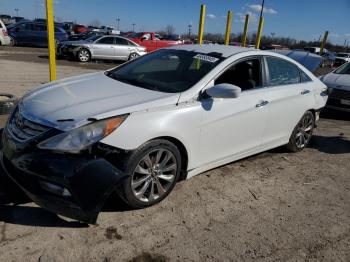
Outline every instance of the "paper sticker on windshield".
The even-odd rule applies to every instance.
[[[200,54],[197,54],[197,55],[192,58],[194,58],[205,61],[212,63],[214,63],[218,61],[220,59],[213,57],[209,56]]]

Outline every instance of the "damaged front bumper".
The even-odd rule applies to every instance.
[[[7,175],[15,181],[22,189],[35,203],[44,208],[55,213],[84,222],[92,224],[96,222],[98,215],[107,199],[125,175],[103,157],[84,155],[60,154],[44,150],[40,150],[30,145],[24,145],[12,138],[6,128],[2,135],[2,151],[0,151],[0,162]]]

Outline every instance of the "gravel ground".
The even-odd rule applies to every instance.
[[[0,184],[0,261],[206,261],[235,261],[239,260],[280,261],[350,261],[350,115],[327,111],[323,114],[310,146],[300,153],[292,154],[280,148],[232,163],[179,183],[169,197],[158,205],[142,210],[127,210],[120,201],[110,202],[99,216],[98,225],[90,226],[63,219],[30,203],[20,192],[6,184]],[[0,90],[20,95],[39,84],[47,81],[48,67],[40,58],[36,58],[43,49],[23,49],[18,50],[22,53],[22,62],[12,49],[0,50],[0,64],[2,72],[0,76]],[[92,64],[82,66],[74,62],[64,62],[58,66],[59,77],[63,77],[101,69]],[[0,125],[3,127],[6,116],[1,116]],[[110,64],[97,65],[108,67]],[[5,193],[12,190],[12,194]]]

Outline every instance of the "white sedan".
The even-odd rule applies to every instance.
[[[142,208],[159,202],[170,193],[179,179],[189,178],[208,170],[254,154],[285,145],[293,152],[300,151],[308,145],[320,111],[325,105],[327,98],[326,86],[303,66],[283,55],[265,51],[227,46],[209,45],[183,45],[156,51],[108,71],[79,76],[47,84],[27,95],[19,103],[3,133],[3,152],[2,163],[5,170],[36,203],[54,212],[91,223],[96,221],[98,213],[111,192],[116,191],[127,204],[134,208]]]
[[[348,112],[350,112],[350,62],[344,64],[335,70],[325,75],[320,77],[320,80],[326,84],[329,89],[329,98],[326,107],[337,110]]]

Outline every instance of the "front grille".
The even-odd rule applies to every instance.
[[[330,96],[331,98],[335,98],[340,99],[350,100],[350,91],[342,90],[334,88],[331,93]]]
[[[49,130],[50,128],[46,126],[39,124],[33,122],[27,119],[22,116],[17,108],[13,114],[8,124],[8,129],[15,138],[19,140],[24,141],[29,140],[38,136]]]

